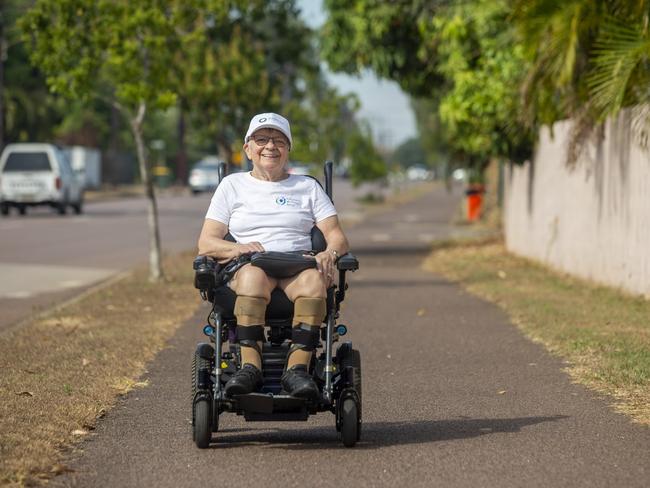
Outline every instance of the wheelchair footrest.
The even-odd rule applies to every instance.
[[[304,421],[308,420],[309,415],[306,409],[301,410],[303,411],[297,412],[283,412],[268,414],[263,413],[247,412],[244,413],[244,417],[246,421]]]
[[[235,398],[238,404],[238,409],[242,410],[247,419],[250,414],[264,414],[271,415],[274,419],[280,414],[294,414],[307,415],[306,400],[287,395],[275,395],[260,393],[251,393],[249,394],[236,396]]]

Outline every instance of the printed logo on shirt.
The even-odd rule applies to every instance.
[[[275,203],[280,206],[285,206],[296,207],[300,206],[300,200],[294,198],[288,197],[284,195],[276,196]]]

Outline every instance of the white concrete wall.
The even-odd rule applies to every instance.
[[[512,252],[540,261],[556,269],[598,282],[650,297],[650,153],[639,147],[631,136],[629,114],[625,113],[607,123],[604,136],[600,142],[592,143],[573,169],[566,167],[566,152],[571,123],[566,121],[555,124],[552,137],[548,127],[541,130],[539,144],[533,162],[522,167],[512,166],[505,171],[504,225],[507,248]]]

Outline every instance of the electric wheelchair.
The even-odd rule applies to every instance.
[[[328,289],[326,303],[327,313],[320,330],[320,341],[316,344],[309,369],[319,389],[319,397],[315,399],[297,398],[284,393],[280,381],[283,373],[292,335],[293,304],[280,289],[274,289],[266,313],[267,337],[262,349],[263,387],[257,392],[229,397],[224,394],[224,386],[241,365],[240,348],[237,342],[237,326],[233,311],[236,295],[226,284],[238,266],[250,261],[272,275],[276,272],[292,275],[315,264],[315,260],[302,257],[300,253],[278,253],[268,252],[242,257],[244,262],[232,262],[222,266],[212,258],[200,256],[194,260],[195,284],[203,299],[213,304],[203,332],[211,341],[198,343],[192,361],[192,417],[193,439],[198,448],[207,448],[219,427],[219,417],[223,412],[242,414],[246,421],[305,421],[310,415],[327,411],[334,413],[341,441],[347,447],[353,447],[360,438],[362,409],[361,362],[359,350],[354,349],[351,342],[342,342],[334,353],[334,343],[347,332],[347,326],[338,322],[340,306],[347,291],[346,272],[358,270],[358,260],[351,254],[342,255],[337,262],[338,280]],[[315,254],[327,248],[325,240],[318,227],[312,229],[312,249]],[[325,191],[332,200],[332,162],[325,163]],[[225,163],[219,165],[219,182],[225,174]],[[229,234],[225,238],[235,241]]]

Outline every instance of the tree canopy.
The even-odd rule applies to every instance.
[[[649,1],[629,2],[618,0],[571,0],[564,2],[544,0],[452,0],[444,2],[360,0],[325,0],[330,16],[322,30],[323,53],[331,68],[352,74],[369,67],[380,76],[394,80],[417,101],[419,109],[425,104],[438,114],[432,118],[420,113],[417,118],[423,141],[433,126],[443,132],[444,145],[453,158],[480,167],[490,158],[502,157],[521,162],[530,156],[538,127],[568,117],[576,119],[574,141],[578,141],[606,118],[624,107],[634,107],[647,132],[650,65]],[[441,147],[437,134],[434,146]]]

